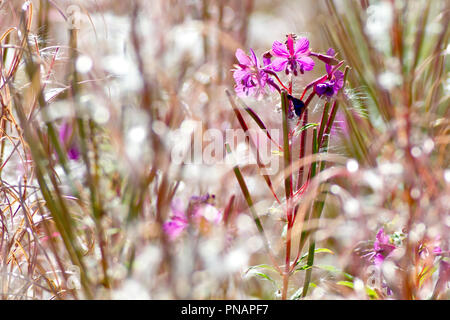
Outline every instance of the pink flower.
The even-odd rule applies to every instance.
[[[329,75],[331,74],[333,69],[332,65],[331,65],[328,63],[326,63],[325,66],[327,74]],[[334,57],[335,55],[335,50],[332,48],[330,48],[328,49],[326,54],[331,57]]]
[[[319,83],[315,85],[315,92],[320,96],[325,96],[330,98],[338,93],[340,89],[342,89],[344,85],[344,75],[342,71],[335,69],[329,64],[327,62],[326,66],[326,70],[328,75],[328,79],[326,81]],[[333,48],[329,48],[327,52],[327,56],[334,56],[335,52]]]
[[[64,121],[60,128],[59,133],[59,139],[61,144],[66,148],[67,156],[69,159],[74,160],[78,160],[80,156],[80,152],[77,144],[74,142],[72,137],[73,133],[73,129],[71,124],[70,124],[66,121]]]
[[[185,229],[188,225],[188,220],[186,215],[184,211],[183,204],[181,199],[174,199],[171,204],[172,215],[169,221],[163,224],[163,229],[169,237],[172,240],[178,237]]]
[[[235,65],[235,69],[233,69],[233,76],[236,84],[235,91],[239,97],[240,96],[252,95],[259,96],[265,94],[265,88],[269,79],[268,75],[261,66],[258,60],[254,51],[250,48],[250,55],[246,55],[244,51],[240,49],[236,49],[236,57],[239,63],[240,64]]]
[[[396,248],[396,246],[390,243],[390,237],[384,233],[384,229],[382,227],[378,232],[376,236],[376,241],[375,239],[373,249],[368,255],[370,260],[376,265],[381,265],[384,261]]]
[[[276,58],[272,62],[270,66],[274,71],[278,72],[284,70],[288,75],[291,71],[296,77],[298,74],[298,69],[303,74],[304,72],[313,70],[315,63],[313,59],[309,57],[311,52],[309,48],[309,40],[305,37],[301,37],[296,41],[294,35],[289,35],[285,45],[278,41],[273,42],[272,49],[273,54]]]
[[[45,236],[41,238],[41,243],[45,243],[47,241],[51,238],[55,238],[60,237],[60,233],[58,232],[53,232],[50,236],[49,238],[49,236]]]
[[[201,226],[201,222],[204,221],[217,224],[222,220],[222,213],[211,203],[214,199],[214,196],[208,194],[201,196],[192,196],[186,210],[181,199],[174,199],[171,204],[171,208],[172,214],[169,220],[163,226],[163,230],[169,237],[172,240],[176,239],[189,225],[189,219],[198,227]]]

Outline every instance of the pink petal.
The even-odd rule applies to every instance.
[[[244,97],[246,94],[244,90],[246,88],[241,84],[237,84],[234,89],[235,89],[235,93],[240,97]]]
[[[306,71],[309,71],[313,70],[315,63],[313,59],[309,57],[303,56],[300,57],[295,60],[304,67],[302,68]]]
[[[278,58],[274,59],[271,65],[271,67],[274,71],[278,72],[284,70],[286,67],[288,60],[285,58]]]
[[[334,57],[335,55],[335,50],[332,48],[330,48],[328,49],[326,54],[329,56]],[[332,70],[332,66],[328,64],[326,64],[326,70],[329,75],[331,71]]]
[[[72,127],[68,122],[64,121],[59,131],[59,136],[60,142],[65,143],[70,137],[72,133]]]
[[[264,67],[265,67],[271,64],[271,59],[272,55],[269,53],[268,55],[267,53],[263,55],[263,61]]]
[[[381,244],[380,246],[380,250],[378,251],[382,251],[382,252],[386,257],[392,253],[396,248],[394,245],[390,244]]]
[[[178,220],[167,221],[163,226],[163,229],[169,237],[172,241],[173,240],[181,234],[187,226],[188,225],[184,221]]]
[[[292,36],[293,35],[289,35],[287,40],[287,44],[288,50],[290,54],[290,55],[294,55],[294,40]]]
[[[385,258],[383,255],[378,253],[374,257],[374,264],[376,265],[380,265],[384,262]]]
[[[433,250],[433,254],[438,255],[442,254],[442,250],[439,246],[435,246]]]
[[[386,237],[387,237],[384,233],[384,228],[380,228],[376,235],[376,238],[374,242],[374,250],[378,251],[381,250],[381,244],[386,243],[388,242],[388,238],[386,241]]]
[[[329,48],[326,53],[329,57],[330,56],[334,57],[335,54],[335,50],[333,48]]]
[[[380,228],[378,232],[377,231],[376,240],[377,241],[382,244],[388,244],[389,242],[389,236],[384,233],[384,228]]]
[[[253,61],[252,61],[254,66],[258,66],[259,67],[257,58],[255,52],[254,53],[253,49],[250,48],[250,50],[251,56],[250,56]]]
[[[247,76],[248,76],[249,72],[250,71],[237,69],[233,72],[233,77],[235,80],[236,84],[241,84],[242,79]]]
[[[342,71],[339,70],[334,73],[335,79],[335,83],[334,87],[335,93],[341,89],[343,88],[344,84],[344,75]]]
[[[289,57],[289,54],[287,50],[285,45],[278,41],[275,41],[272,46],[272,50],[275,56],[282,57]]]
[[[244,65],[249,66],[251,65],[251,61],[249,57],[245,53],[242,49],[237,49],[236,52],[236,57],[240,64]]]
[[[309,47],[309,40],[305,37],[300,37],[295,44],[295,54],[304,53],[305,53],[308,51]]]
[[[239,97],[243,97],[250,96],[254,95],[256,88],[257,87],[252,87],[248,88],[245,86],[241,84],[237,84],[235,87],[235,92]]]
[[[70,147],[67,152],[67,155],[70,160],[78,160],[80,157],[80,151],[76,145],[74,145]]]

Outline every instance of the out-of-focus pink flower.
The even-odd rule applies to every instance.
[[[51,238],[55,238],[60,237],[60,233],[58,232],[53,232],[50,236],[49,238],[49,236],[45,236],[41,238],[41,243],[45,243],[47,241]]]
[[[72,137],[73,129],[71,124],[70,124],[66,121],[64,121],[60,128],[59,133],[59,139],[61,144],[66,148],[67,156],[69,159],[74,160],[78,160],[80,156],[80,152],[77,144],[72,141]]]
[[[315,63],[313,59],[309,57],[311,52],[309,48],[309,41],[306,37],[302,37],[295,41],[295,35],[289,34],[287,37],[286,45],[276,40],[272,46],[272,51],[275,58],[270,65],[273,70],[277,72],[285,70],[286,74],[292,73],[296,76],[298,75],[298,71],[303,74],[304,72],[313,70]]]
[[[384,228],[381,228],[377,233],[372,252],[368,255],[370,260],[376,265],[381,265],[386,258],[396,249],[396,246],[390,243],[390,239],[389,236],[384,233]]]
[[[440,238],[439,236],[432,240],[426,239],[421,242],[418,248],[418,252],[420,257],[422,258],[426,258],[430,256],[430,254],[434,256],[437,256],[442,254],[442,250],[440,246],[439,247],[440,242]]]
[[[163,225],[163,229],[172,241],[175,239],[188,227],[190,220],[199,227],[201,222],[205,221],[217,224],[222,220],[222,213],[211,203],[214,199],[214,196],[207,194],[202,196],[192,196],[186,210],[181,199],[174,199],[171,204],[171,208],[172,214],[169,220]]]
[[[184,211],[183,204],[181,199],[174,199],[171,204],[172,215],[169,221],[163,224],[163,229],[169,237],[170,239],[174,239],[178,237],[188,225],[188,220],[186,215]]]

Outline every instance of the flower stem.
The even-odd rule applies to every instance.
[[[264,164],[261,162],[259,152],[257,147],[254,143],[250,137],[249,132],[249,128],[242,115],[239,109],[228,90],[225,91],[227,95],[231,106],[240,124],[246,135],[246,143],[250,146],[251,150],[255,153],[257,164],[262,173],[263,177],[265,180],[267,185],[278,203],[281,203],[277,196],[275,191],[271,180],[268,174],[263,173],[265,168]],[[266,135],[271,138],[271,137],[266,128]],[[265,125],[261,122],[263,127],[265,128]],[[261,125],[258,123],[257,121],[258,125]],[[255,118],[254,119],[256,122]]]
[[[275,77],[276,79],[280,84],[286,91],[289,91],[289,89],[285,86],[276,73],[270,70],[264,70],[266,73],[271,75]]]
[[[293,225],[292,212],[292,198],[293,194],[292,187],[292,172],[286,172],[285,184],[286,204],[287,229],[286,240],[286,246],[285,269],[283,276],[283,280],[282,299],[285,300],[287,296],[288,287],[290,272],[290,264],[291,242],[291,230]],[[282,114],[283,130],[283,142],[284,146],[283,150],[284,162],[284,168],[285,170],[289,168],[291,164],[290,142],[289,135],[288,113],[289,103],[286,91],[282,91],[281,94]]]
[[[314,261],[315,242],[311,236],[310,243],[310,247],[309,247],[307,263],[308,268],[306,271],[305,280],[302,294],[302,298],[306,296],[311,278],[312,272],[312,268]],[[314,128],[313,135],[313,154],[318,153],[319,147],[319,143],[317,137],[317,130],[318,129]],[[311,179],[316,175],[317,163],[313,162],[311,165]],[[317,207],[316,202],[314,202],[312,216],[314,219],[317,215],[316,214]]]

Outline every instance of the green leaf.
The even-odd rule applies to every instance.
[[[327,248],[317,248],[317,250],[316,248],[314,252],[315,254],[318,253],[328,253],[333,254],[335,253],[331,250]]]
[[[316,265],[317,268],[330,272],[335,273],[339,273],[342,271],[338,269],[334,266],[330,265]]]
[[[301,288],[299,288],[290,298],[290,300],[296,300],[300,298],[302,294],[303,289]]]
[[[377,293],[371,288],[367,286],[366,287],[366,292],[370,299],[377,299],[379,298]]]
[[[421,273],[419,280],[419,285],[422,286],[423,282],[434,274],[437,270],[437,268],[433,266],[426,266]]]
[[[334,252],[329,249],[325,248],[316,248],[314,251],[315,254],[320,253],[327,253],[334,254]],[[297,263],[298,264],[305,259],[308,255],[308,253],[305,253],[299,260]]]
[[[264,273],[260,272],[255,272],[254,274],[265,279],[270,281],[270,282],[274,283],[274,281],[271,277]]]
[[[265,273],[257,271],[256,269],[251,269],[247,270],[246,275],[248,272],[250,276],[252,276],[254,275],[269,281],[277,291],[278,289],[278,287],[276,283],[270,276]]]
[[[366,293],[369,297],[371,299],[378,299],[378,295],[375,290],[367,286],[365,288]],[[354,285],[353,282],[349,281],[338,281],[336,284],[345,286],[349,288],[354,289]]]
[[[295,270],[296,271],[294,272],[307,270],[313,267],[311,266],[310,266],[306,264],[304,265],[303,265]]]
[[[317,127],[320,125],[317,123],[309,123],[304,126],[295,130],[295,134],[294,135],[296,136],[302,132],[303,131],[313,127]]]
[[[338,281],[337,283],[338,285],[342,285],[348,287],[352,289],[354,289],[354,285],[353,282],[347,281]]]
[[[353,277],[351,274],[344,272],[343,273],[343,274],[347,279],[352,280],[354,279],[354,275]]]
[[[272,153],[273,155],[283,157],[283,152],[278,150],[272,150]]]
[[[265,264],[261,264],[259,265],[252,266],[247,269],[245,273],[247,273],[252,270],[259,269],[265,269],[270,270],[276,272],[278,271],[272,266]]]
[[[296,300],[300,298],[302,294],[303,290],[302,286],[301,288],[300,288],[291,296],[290,300]],[[318,286],[315,283],[311,282],[309,284],[309,288],[312,289],[312,288],[316,288]]]

